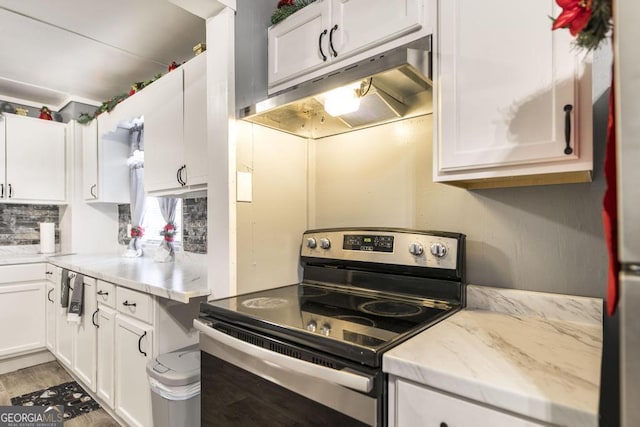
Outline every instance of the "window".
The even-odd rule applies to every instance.
[[[145,233],[142,240],[146,244],[158,245],[163,240],[163,236],[159,233],[163,230],[166,223],[161,213],[158,202],[157,197],[146,197],[146,210],[143,227],[144,227]],[[174,238],[174,247],[177,248],[181,247],[182,241],[182,200],[178,199],[176,210],[175,222],[176,226],[176,234]]]

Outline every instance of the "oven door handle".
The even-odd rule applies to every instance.
[[[267,350],[261,347],[256,346],[234,338],[207,325],[199,319],[194,319],[194,326],[195,328],[213,340],[228,346],[238,351],[263,360],[289,370],[346,387],[360,392],[369,393],[373,387],[373,377],[352,372],[347,369],[341,370],[337,370],[325,367]]]

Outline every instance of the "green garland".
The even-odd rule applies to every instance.
[[[612,21],[612,0],[593,0],[591,11],[592,15],[584,29],[577,35],[575,43],[578,47],[583,48],[589,51],[597,49],[602,41],[605,40],[607,35],[613,26]]]
[[[121,102],[125,99],[132,95],[128,93],[122,93],[102,103],[101,106],[96,109],[93,114],[84,113],[80,113],[79,117],[77,121],[81,124],[86,124],[90,122],[94,119],[101,114],[105,112],[110,112]],[[136,88],[136,92],[142,89],[161,77],[162,77],[162,73],[159,73],[151,79],[143,82],[136,82],[131,86]]]
[[[275,24],[283,20],[287,17],[306,6],[316,1],[314,0],[295,0],[294,5],[285,5],[280,8],[276,9],[273,13],[271,17],[271,24]]]

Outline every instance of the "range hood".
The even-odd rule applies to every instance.
[[[238,115],[241,119],[303,137],[316,139],[408,118],[432,113],[431,46],[431,36],[394,49],[345,66],[322,76],[277,93],[258,103],[240,110]],[[333,117],[325,111],[325,100],[328,92],[343,87],[354,87],[360,104],[357,111]]]

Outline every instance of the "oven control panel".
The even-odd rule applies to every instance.
[[[394,230],[335,229],[311,230],[304,234],[301,249],[301,256],[334,259],[413,266],[448,269],[456,269],[458,256],[460,238],[455,236],[462,236],[451,233],[398,231]]]

